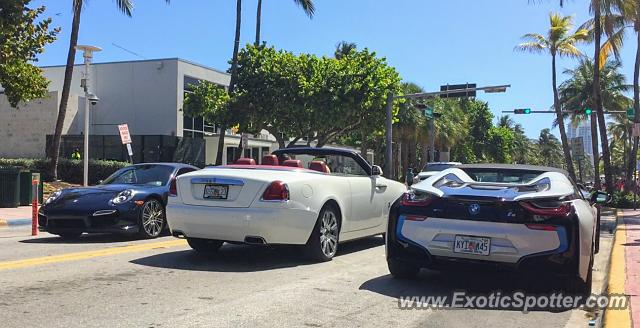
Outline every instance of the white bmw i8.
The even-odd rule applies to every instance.
[[[404,184],[384,178],[379,167],[371,165],[356,152],[351,150],[330,148],[289,148],[278,150],[262,159],[262,165],[256,165],[254,159],[242,158],[233,165],[206,168],[202,170],[182,175],[171,189],[166,211],[168,224],[173,236],[186,239],[191,247],[197,251],[216,251],[224,242],[254,244],[283,244],[306,245],[307,252],[312,258],[322,261],[330,260],[336,253],[339,242],[385,233],[390,205],[407,190]]]
[[[405,278],[416,276],[421,268],[446,269],[455,265],[505,267],[523,271],[560,276],[567,280],[565,286],[568,291],[579,293],[591,293],[591,274],[598,235],[599,213],[596,204],[608,202],[608,194],[601,192],[594,193],[589,199],[585,199],[583,194],[563,170],[548,167],[517,165],[484,164],[458,166],[443,171],[415,185],[394,204],[390,212],[386,245],[386,254],[389,270],[394,277]]]

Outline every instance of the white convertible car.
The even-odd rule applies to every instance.
[[[242,158],[233,165],[212,167],[179,176],[171,191],[167,207],[167,220],[173,236],[186,239],[191,247],[197,251],[216,251],[224,242],[254,244],[285,244],[304,245],[308,254],[314,259],[323,261],[330,260],[336,253],[339,242],[385,233],[390,206],[407,190],[403,184],[382,177],[380,167],[371,165],[355,151],[331,148],[289,148],[279,150],[263,158],[262,165],[255,165],[254,159]]]

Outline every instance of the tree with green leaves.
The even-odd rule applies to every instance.
[[[571,177],[575,180],[575,173],[571,157],[570,148],[567,137],[558,92],[556,61],[557,57],[579,57],[581,53],[576,44],[589,38],[587,29],[579,29],[573,33],[571,32],[573,25],[571,16],[564,16],[552,12],[549,16],[550,27],[546,37],[540,34],[532,33],[522,36],[525,42],[520,44],[516,48],[517,50],[535,53],[540,53],[547,52],[551,55],[552,61],[552,83],[554,99],[554,107],[560,132],[565,162],[567,163],[567,169]]]
[[[207,122],[215,122],[218,124],[228,125],[232,121],[229,115],[230,97],[225,88],[214,83],[202,80],[199,84],[191,86],[189,92],[185,94],[183,113],[189,117],[201,117]]]
[[[52,144],[49,152],[52,158],[51,169],[51,174],[54,180],[57,179],[57,170],[59,155],[61,137],[67,109],[75,60],[76,52],[82,9],[85,4],[85,0],[70,0],[72,4],[73,16],[66,64],[62,91],[61,94],[58,114]],[[119,11],[129,17],[132,17],[133,7],[133,0],[116,0],[116,5]],[[168,4],[170,0],[165,0]]]
[[[337,59],[340,59],[349,54],[353,51],[357,51],[357,44],[352,42],[342,41],[336,45],[336,49],[334,53],[334,57]]]
[[[599,168],[599,155],[597,118],[594,114],[589,117],[582,114],[581,110],[587,108],[593,108],[594,102],[593,94],[594,68],[593,60],[586,58],[582,58],[578,66],[573,69],[568,69],[562,72],[570,77],[559,86],[560,97],[560,101],[562,105],[564,117],[570,119],[571,123],[576,126],[585,120],[590,120],[591,126],[592,152],[594,155],[592,167],[594,168],[594,185],[598,188],[600,187]],[[603,108],[610,111],[623,111],[630,105],[631,101],[625,94],[631,88],[626,82],[625,76],[620,72],[621,66],[620,62],[612,60],[608,60],[600,69],[600,80]]]
[[[294,3],[298,5],[305,13],[309,18],[313,18],[315,11],[315,6],[313,0],[294,0]],[[254,45],[259,46],[261,41],[260,37],[261,37],[262,8],[262,0],[258,0],[257,8],[256,21],[256,36]]]
[[[540,165],[556,167],[560,168],[564,167],[563,154],[562,147],[556,136],[553,135],[548,128],[544,128],[546,129],[541,130],[539,137],[537,141],[537,145],[540,156],[539,157],[541,161],[539,163]]]
[[[31,0],[17,0],[0,2],[0,83],[11,106],[17,107],[20,102],[26,102],[34,99],[46,97],[49,82],[42,75],[42,71],[32,63],[37,62],[37,56],[44,52],[44,47],[55,40],[60,28],[50,29],[51,18],[39,20],[41,15],[45,10],[44,6],[33,8],[28,7]]]

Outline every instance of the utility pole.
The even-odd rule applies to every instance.
[[[392,135],[393,115],[392,111],[394,96],[393,92],[389,92],[387,96],[386,113],[386,155],[385,161],[386,165],[385,170],[387,178],[393,179],[395,178],[392,157],[393,153],[392,148],[393,148],[392,143],[393,142]]]

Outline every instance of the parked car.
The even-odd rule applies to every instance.
[[[159,236],[166,227],[165,208],[168,194],[171,187],[175,188],[175,179],[179,175],[199,169],[190,165],[175,163],[149,163],[129,166],[118,170],[98,185],[94,186],[63,189],[52,193],[39,210],[38,215],[39,230],[59,235],[64,238],[77,238],[84,232],[93,233],[101,232],[131,234],[137,234],[144,238],[154,238]]]
[[[426,179],[429,177],[439,173],[444,170],[462,164],[459,162],[431,162],[426,164],[425,165],[420,173],[418,173],[415,183]]]
[[[421,268],[447,269],[452,263],[467,266],[467,270],[483,264],[558,276],[566,280],[567,290],[580,293],[589,293],[591,288],[592,270],[597,232],[597,212],[595,204],[606,202],[609,197],[606,193],[598,192],[590,199],[585,199],[579,189],[564,170],[547,167],[519,165],[485,164],[459,166],[445,170],[417,184],[392,206],[389,220],[386,253],[389,270],[394,277],[405,278],[417,275]]]
[[[385,232],[389,208],[394,201],[407,190],[404,184],[384,178],[380,167],[370,164],[355,151],[335,148],[291,148],[278,150],[263,158],[262,165],[255,165],[254,159],[242,158],[233,165],[207,168],[180,176],[177,180],[177,193],[170,194],[167,210],[169,226],[174,236],[185,239],[195,251],[216,251],[224,242],[254,244],[282,244],[305,245],[306,252],[314,259],[322,261],[332,260],[338,249],[338,243]]]

